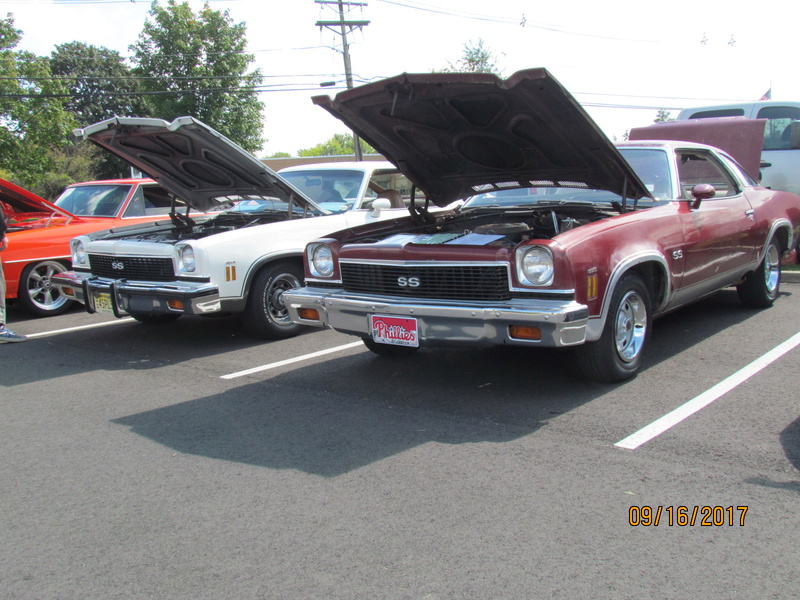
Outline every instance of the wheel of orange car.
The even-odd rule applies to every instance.
[[[141,323],[149,325],[155,325],[169,323],[176,321],[183,315],[179,314],[157,314],[135,313],[131,313],[130,316]]]
[[[579,367],[585,375],[594,380],[611,383],[623,381],[635,376],[640,367],[649,340],[651,325],[651,300],[649,291],[640,276],[634,273],[629,273],[622,278],[613,293],[609,310],[602,334],[599,340],[576,347],[576,356]]]
[[[299,263],[293,263],[285,261],[269,265],[260,271],[256,277],[250,290],[246,307],[241,316],[244,326],[255,336],[266,339],[284,339],[298,335],[305,327],[292,322],[283,300],[284,292],[301,286],[303,277],[302,268]]]
[[[777,240],[773,238],[768,245],[764,258],[757,269],[748,276],[743,283],[737,286],[737,290],[740,300],[744,306],[755,308],[767,308],[773,304],[779,293],[781,274],[781,251]]]
[[[60,261],[54,260],[47,260],[27,265],[23,270],[20,279],[17,297],[17,302],[22,309],[36,316],[52,316],[64,313],[71,307],[74,302],[61,294],[57,287],[52,285],[51,278],[56,274],[68,270],[68,265]]]
[[[363,337],[362,340],[364,344],[370,351],[379,356],[395,358],[405,357],[413,355],[418,351],[418,347],[403,346],[379,343],[368,337]]]

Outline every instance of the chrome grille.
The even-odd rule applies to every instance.
[[[175,277],[172,258],[158,257],[138,257],[89,254],[89,258],[91,273],[96,276],[117,279],[123,279],[143,281],[173,281]]]
[[[507,270],[504,266],[487,266],[475,265],[453,266],[416,266],[373,264],[341,263],[343,289],[348,292],[431,299],[489,301],[499,301],[511,299]],[[419,284],[415,286],[399,284],[402,277],[407,282],[412,278],[416,278]]]

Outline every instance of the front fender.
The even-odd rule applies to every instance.
[[[672,286],[668,262],[664,254],[657,250],[651,249],[629,255],[612,266],[607,283],[602,293],[602,299],[600,312],[598,316],[590,317],[587,327],[587,341],[595,341],[600,338],[609,312],[612,295],[614,290],[624,275],[632,270],[644,273],[650,288],[654,314],[658,314],[663,306],[667,304]]]

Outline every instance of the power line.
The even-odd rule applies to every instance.
[[[563,34],[619,41],[632,41],[648,43],[655,43],[656,40],[625,38],[604,35],[588,32],[573,31],[553,25],[529,20],[523,12],[519,17],[499,17],[488,15],[484,15],[424,4],[410,0],[375,0],[375,1],[408,9],[466,19],[510,25],[519,26],[523,28],[529,27]]]

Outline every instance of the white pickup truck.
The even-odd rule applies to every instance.
[[[763,186],[773,189],[800,193],[800,102],[769,100],[745,103],[693,107],[682,110],[677,117],[676,121],[726,117],[743,117],[747,119],[765,119],[760,173],[750,173],[755,177],[759,177]]]

